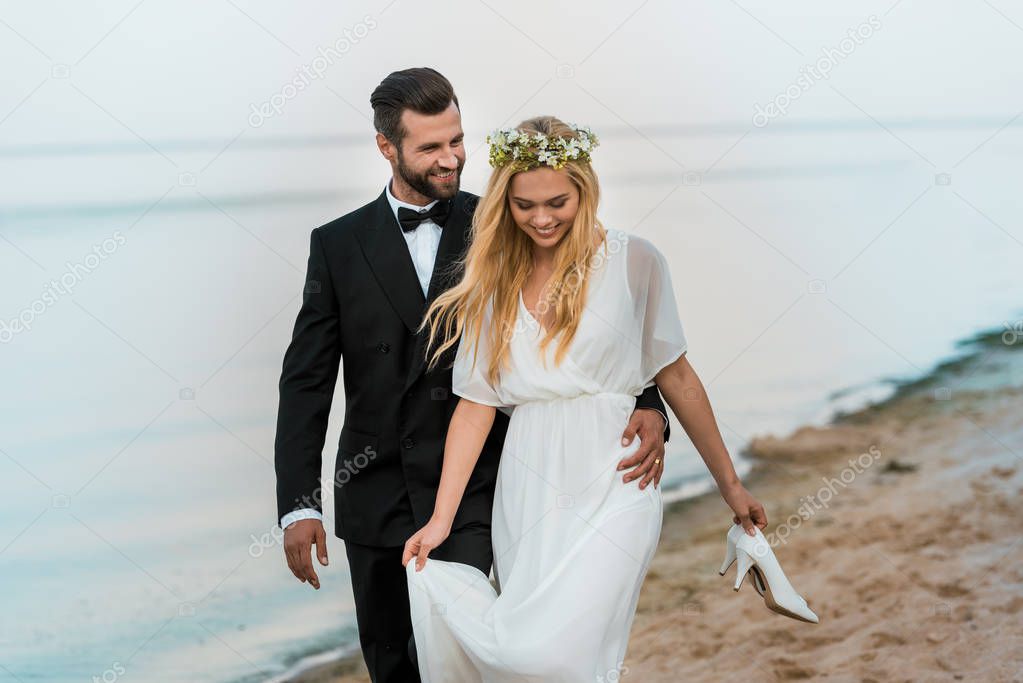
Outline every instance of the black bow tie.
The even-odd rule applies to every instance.
[[[397,211],[398,220],[404,232],[414,231],[423,221],[431,220],[441,227],[445,224],[450,214],[451,204],[450,200],[439,200],[428,210],[418,211],[404,207],[399,207]]]

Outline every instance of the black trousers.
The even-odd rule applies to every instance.
[[[345,541],[352,582],[361,649],[373,683],[420,683],[412,629],[406,571],[401,562],[404,546],[388,547],[366,546]],[[469,564],[489,575],[493,559],[490,528],[481,524],[470,524],[453,531],[443,544],[431,552],[427,561],[438,559]]]

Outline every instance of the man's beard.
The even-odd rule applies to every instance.
[[[457,195],[460,185],[460,175],[465,162],[460,162],[455,172],[455,182],[448,187],[442,188],[434,186],[430,181],[430,170],[418,173],[406,165],[402,154],[399,151],[397,167],[398,173],[402,180],[418,193],[433,200],[451,199]]]

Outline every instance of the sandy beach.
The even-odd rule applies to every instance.
[[[668,506],[658,552],[646,578],[621,680],[643,682],[747,680],[912,681],[1023,681],[1023,505],[1023,361],[1019,342],[1009,347],[997,330],[972,340],[969,354],[899,388],[888,400],[835,419],[826,427],[804,427],[787,436],[753,437],[749,449],[757,464],[743,482],[765,504],[770,521],[766,533],[788,577],[820,617],[820,625],[797,622],[769,611],[747,580],[739,592],[733,592],[734,564],[725,577],[718,576],[731,514],[716,492]],[[294,680],[308,683],[369,681],[359,657],[319,667]]]

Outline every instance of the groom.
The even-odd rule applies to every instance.
[[[465,154],[458,101],[449,81],[431,68],[417,68],[391,73],[371,94],[377,145],[391,166],[392,176],[377,200],[312,231],[303,301],[283,363],[275,451],[278,511],[288,566],[300,581],[321,587],[310,556],[314,543],[319,564],[327,566],[326,536],[322,522],[321,455],[340,362],[343,357],[345,413],[335,461],[333,520],[335,535],[344,540],[352,582],[362,651],[373,683],[404,683],[418,681],[405,571],[401,563],[404,542],[431,517],[442,467],[446,430],[459,397],[451,392],[453,353],[432,371],[425,371],[424,334],[415,333],[429,302],[460,279],[454,263],[464,253],[478,196],[458,190]],[[448,537],[430,557],[473,565],[489,576],[492,562],[490,527],[495,481],[509,417],[498,411]],[[639,435],[642,449],[622,464],[628,482],[643,476],[642,486],[660,479],[667,428],[664,406],[655,386],[639,397],[624,439]]]

